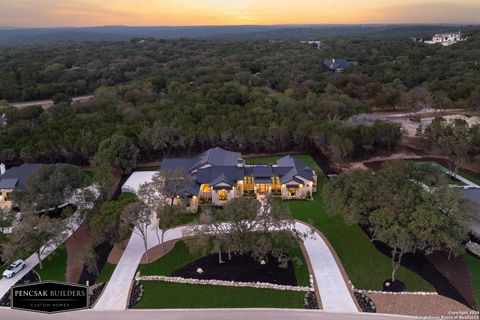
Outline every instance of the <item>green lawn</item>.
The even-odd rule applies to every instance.
[[[198,218],[199,218],[200,214],[198,213],[195,214],[191,213],[187,213],[189,214],[182,215],[180,218],[180,225],[188,224],[194,221]]]
[[[348,275],[354,286],[360,289],[381,290],[384,280],[390,277],[391,271],[391,259],[378,251],[367,236],[358,225],[347,225],[341,216],[337,215],[333,216],[327,213],[321,195],[321,190],[325,177],[312,157],[308,155],[294,156],[318,172],[318,192],[314,194],[314,201],[289,201],[288,203],[293,214],[294,218],[310,223],[325,235],[334,248],[347,272]],[[434,287],[415,273],[405,268],[401,267],[397,273],[397,278],[405,283],[408,291],[434,291]],[[260,163],[274,160],[274,157],[260,158],[247,159],[252,163]]]
[[[475,293],[477,310],[479,310],[480,308],[480,259],[475,257],[471,254],[467,254],[466,253],[465,258],[469,267],[473,282]]]
[[[115,264],[111,264],[107,262],[106,262],[102,270],[96,280],[96,283],[101,283],[109,280],[114,271],[116,266]]]
[[[184,266],[185,265],[194,261],[201,257],[201,255],[194,255],[190,253],[188,248],[184,241],[180,241],[175,244],[173,249],[167,254],[161,258],[149,264],[141,264],[138,269],[142,275],[162,275],[169,276],[176,270]]]
[[[134,308],[222,308],[268,307],[281,308],[304,308],[303,304],[304,292],[282,291],[278,290],[249,288],[243,288],[203,285],[195,285],[171,283],[156,281],[142,281],[144,289],[144,294],[141,300]]]
[[[49,280],[66,281],[67,255],[67,251],[65,245],[62,245],[55,250],[43,260],[43,269],[40,269],[40,265],[37,265],[34,269],[40,276],[41,281]]]

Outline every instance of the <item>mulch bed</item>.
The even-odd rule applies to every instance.
[[[391,292],[400,292],[405,291],[406,286],[405,285],[403,282],[397,279],[394,281],[391,280],[393,279],[386,279],[383,284],[383,288],[382,291]]]
[[[464,257],[462,256],[457,257],[451,256],[449,261],[447,252],[438,252],[427,256],[426,255],[427,260],[451,283],[464,298],[467,302],[469,306],[475,306],[475,300],[474,287],[471,280],[470,271]]]
[[[78,283],[84,267],[83,255],[90,247],[92,243],[92,238],[88,222],[84,222],[66,241],[65,244],[67,252],[67,261],[66,278],[67,282]]]
[[[289,261],[287,268],[280,268],[276,258],[269,256],[264,266],[249,255],[232,255],[232,260],[228,260],[227,254],[223,256],[224,263],[219,264],[218,259],[218,254],[211,254],[185,266],[173,272],[172,276],[177,276],[186,278],[205,279],[211,279],[242,282],[264,282],[285,285],[297,286],[297,281],[294,269],[291,261]],[[199,268],[203,269],[203,273],[199,274],[196,270]]]

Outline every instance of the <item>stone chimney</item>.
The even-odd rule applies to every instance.
[[[0,175],[3,175],[6,171],[6,167],[4,163],[1,163],[0,166]]]

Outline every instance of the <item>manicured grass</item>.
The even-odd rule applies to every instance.
[[[310,286],[310,280],[309,275],[308,266],[301,250],[300,247],[296,247],[298,248],[291,249],[289,252],[289,256],[294,260],[292,260],[296,277],[298,285],[303,286]],[[299,264],[296,263],[295,260],[300,260]]]
[[[247,164],[251,164],[249,165],[257,164],[261,164],[270,165],[274,164],[277,160],[281,158],[283,156],[269,156],[267,157],[261,157],[249,158],[245,158],[246,165]]]
[[[303,308],[303,300],[305,293],[301,292],[285,291],[266,289],[228,287],[204,285],[195,285],[171,283],[156,281],[141,281],[144,288],[144,293],[141,300],[134,308],[142,309],[149,308],[231,308],[260,307],[264,308],[268,307],[283,308]]]
[[[107,262],[106,262],[102,270],[96,280],[96,283],[101,283],[109,280],[114,271],[116,266],[115,264],[111,264]]]
[[[323,173],[310,155],[301,155],[295,156],[313,169],[317,171],[318,179],[317,193],[313,195],[314,201],[288,201],[288,204],[295,218],[311,224],[325,235],[334,248],[354,286],[361,289],[381,290],[385,279],[390,278],[391,272],[391,259],[378,251],[368,237],[361,229],[358,225],[347,225],[344,221],[342,216],[336,215],[333,216],[327,213],[321,194],[322,187],[325,179]],[[405,268],[401,267],[397,272],[397,278],[405,283],[408,291],[434,291],[433,286],[415,273]],[[262,162],[262,159],[257,158],[255,159],[248,159],[257,162]]]
[[[40,265],[37,265],[34,269],[39,275],[42,281],[49,280],[66,281],[67,255],[67,251],[65,245],[62,245],[53,252],[43,260],[43,269],[40,269]]]
[[[198,213],[194,214],[189,213],[189,214],[182,215],[180,218],[180,225],[187,224],[191,223],[198,218],[199,218],[200,215]]]
[[[471,274],[475,292],[476,304],[477,310],[479,310],[480,308],[480,259],[475,257],[474,256],[470,254],[466,254],[465,257],[466,260]]]
[[[191,254],[187,246],[184,241],[180,241],[175,244],[173,249],[167,254],[161,258],[151,263],[147,264],[141,264],[138,269],[142,275],[162,275],[169,276],[176,270],[182,267],[187,264],[199,259],[202,255],[195,255]]]

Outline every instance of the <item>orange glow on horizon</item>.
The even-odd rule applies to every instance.
[[[393,0],[387,4],[382,0],[299,0],[295,1],[287,0],[139,0],[18,0],[12,1],[0,0],[0,25],[6,26],[48,27],[53,26],[84,26],[117,25],[160,26],[215,25],[238,25],[253,24],[262,25],[285,24],[345,24],[368,23],[480,23],[480,2],[476,0],[441,2],[430,0]]]

